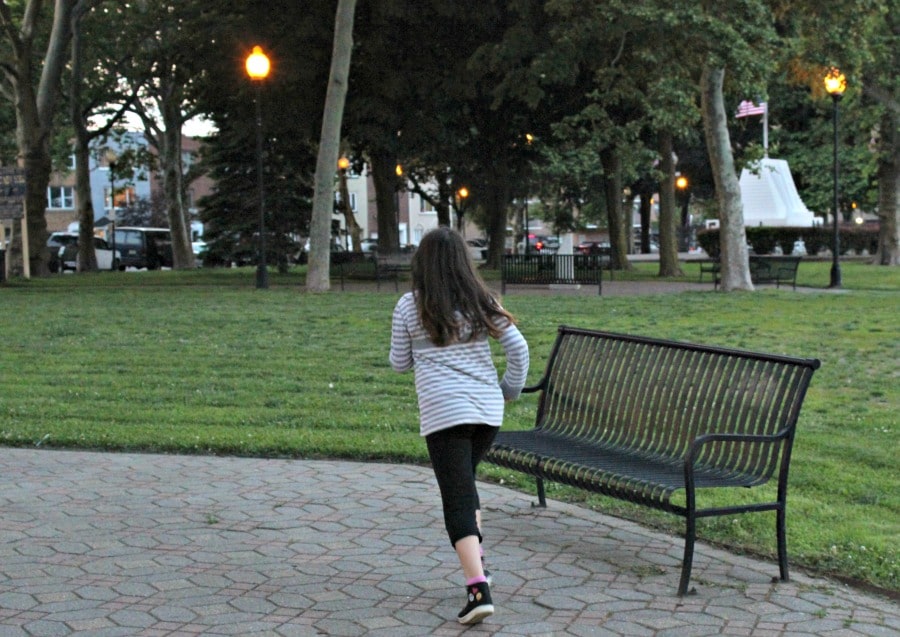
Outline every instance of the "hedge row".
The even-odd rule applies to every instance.
[[[761,255],[771,254],[776,251],[776,246],[780,246],[783,254],[792,254],[796,240],[803,240],[808,255],[817,255],[820,251],[830,250],[833,243],[833,227],[790,227],[750,227],[746,229],[747,240],[754,254]],[[865,226],[841,225],[839,229],[840,243],[840,254],[846,254],[849,250],[861,255],[864,250],[871,254],[876,254],[878,245],[878,229]],[[698,230],[697,237],[698,243],[713,259],[719,255],[719,229]]]

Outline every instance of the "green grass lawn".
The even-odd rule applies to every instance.
[[[256,290],[253,269],[107,273],[15,281],[0,287],[4,332],[0,370],[0,444],[7,445],[311,458],[322,457],[427,463],[426,449],[418,434],[415,395],[411,376],[392,373],[387,362],[390,315],[398,295],[389,284],[377,292],[304,293],[302,270],[270,276],[271,290]],[[900,473],[898,469],[898,377],[900,373],[900,269],[843,263],[844,291],[827,291],[830,262],[803,262],[799,275],[800,292],[768,287],[754,293],[685,292],[680,294],[626,297],[549,295],[520,288],[505,297],[532,349],[531,382],[538,380],[559,323],[822,359],[801,413],[791,470],[787,520],[791,565],[838,575],[894,591],[900,590]],[[699,539],[774,558],[774,513],[701,520]],[[547,494],[679,533],[682,520],[552,484]],[[529,396],[509,407],[506,427],[531,426],[536,398]],[[486,465],[482,476],[517,488],[534,489],[527,477]],[[626,277],[636,281],[655,279],[656,264],[641,264]],[[697,281],[697,265],[687,264],[682,280]]]

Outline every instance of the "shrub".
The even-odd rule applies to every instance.
[[[808,255],[816,255],[825,250],[830,250],[833,243],[833,230],[832,226],[800,227],[783,226],[785,227],[750,227],[746,229],[747,240],[754,254],[761,255],[772,254],[775,250],[776,246],[780,246],[784,254],[791,254],[796,240],[803,240]],[[878,246],[878,226],[864,226],[841,225],[839,229],[841,255],[851,250],[859,254],[865,250],[874,255]],[[698,243],[713,259],[719,256],[719,229],[704,229],[697,232]]]

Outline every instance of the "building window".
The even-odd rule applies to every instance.
[[[432,204],[424,197],[420,199],[420,212],[427,213],[434,212],[434,208]]]
[[[350,203],[351,210],[352,210],[357,213],[357,193],[353,192],[349,193]]]
[[[74,188],[70,186],[52,186],[48,188],[48,208],[55,209],[74,209]]]
[[[130,206],[132,203],[136,202],[135,191],[133,187],[129,186],[116,186],[115,191],[115,200],[114,204],[115,208],[120,209]],[[104,187],[104,206],[108,209],[110,201],[110,191],[109,187]]]

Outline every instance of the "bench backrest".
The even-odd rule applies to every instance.
[[[773,278],[778,278],[790,280],[795,278],[797,273],[798,267],[802,257],[798,256],[761,256],[751,255],[749,258],[749,268],[752,276],[757,276],[764,279]]]
[[[602,270],[609,267],[609,256],[598,254],[571,254],[567,255],[555,254],[525,254],[523,255],[504,255],[501,268],[501,280],[503,285],[510,284],[536,284],[540,285],[567,284],[593,284],[599,287],[602,283]]]
[[[536,427],[545,431],[584,438],[598,444],[630,448],[637,453],[683,459],[694,439],[704,434],[727,433],[785,436],[788,457],[799,410],[813,372],[819,367],[819,360],[786,357],[565,327],[560,328],[545,374]],[[698,461],[708,467],[720,466],[759,477],[761,482],[770,478],[778,460],[778,445],[740,446],[721,442],[705,445]]]

